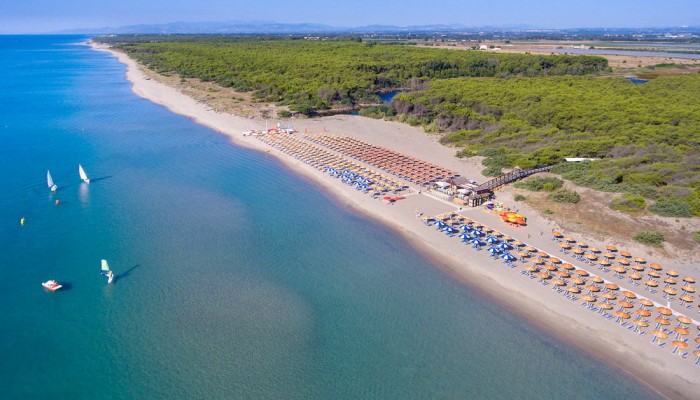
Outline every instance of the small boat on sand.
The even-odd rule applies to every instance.
[[[82,166],[82,165],[79,164],[79,174],[82,181],[86,183],[90,183],[90,180],[87,175],[85,171]]]
[[[53,292],[63,287],[58,282],[54,280],[49,280],[45,282],[42,282],[42,286],[46,289],[52,292]]]

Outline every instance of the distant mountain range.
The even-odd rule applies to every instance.
[[[490,26],[467,26],[460,24],[442,24],[409,26],[371,25],[356,27],[342,27],[313,23],[283,23],[268,21],[233,21],[231,22],[177,22],[161,24],[147,24],[112,27],[75,29],[61,31],[55,33],[66,34],[345,34],[360,33],[364,34],[379,33],[386,34],[390,33],[405,34],[445,33],[512,32],[612,32],[627,32],[631,33],[640,31],[669,32],[679,32],[677,31],[700,33],[700,27],[636,28],[587,28],[565,29],[547,29],[526,25]]]

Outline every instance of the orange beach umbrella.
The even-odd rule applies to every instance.
[[[659,330],[654,330],[653,333],[653,335],[657,337],[657,338],[664,339],[668,337],[668,334],[663,331]]]
[[[626,296],[627,298],[634,299],[637,297],[635,293],[628,291],[621,291],[622,295]]]
[[[642,309],[638,309],[634,312],[637,314],[641,317],[647,317],[651,316],[651,313],[649,311]]]
[[[673,329],[674,333],[676,333],[679,335],[687,335],[691,332],[686,328],[684,328],[679,326],[678,326]]]
[[[639,303],[644,306],[652,306],[653,304],[653,302],[651,300],[643,298],[642,298],[638,300]]]
[[[672,296],[678,293],[677,292],[675,289],[668,287],[670,288],[667,288],[663,289],[663,292],[667,293],[667,294]]]
[[[638,320],[633,321],[634,324],[640,327],[647,327],[650,325],[647,322],[641,319],[636,319]]]
[[[660,314],[665,315],[670,315],[673,313],[672,310],[666,307],[660,306],[662,307],[658,307],[657,310]]]
[[[577,285],[582,285],[585,281],[583,279],[574,277],[575,278],[571,278],[570,281],[571,282]]]
[[[677,349],[686,349],[688,348],[688,344],[686,342],[679,340],[675,340],[671,342],[673,343],[674,348],[672,352],[675,353],[679,350]]]
[[[580,297],[582,298],[581,299],[587,302],[595,302],[596,300],[597,299],[593,296],[589,295],[584,295]]]
[[[606,293],[602,293],[600,296],[605,298],[608,299],[613,300],[617,298],[614,294],[607,292]]]
[[[686,294],[686,295],[679,296],[679,299],[689,303],[694,301],[694,299],[693,297]]]
[[[632,308],[634,306],[631,302],[624,300],[622,300],[618,302],[622,307],[627,308]]]
[[[630,318],[630,315],[623,311],[619,310],[615,312],[615,316],[616,315],[620,318],[626,319]]]

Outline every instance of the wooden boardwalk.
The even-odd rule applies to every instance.
[[[500,186],[517,180],[526,177],[535,173],[549,171],[553,168],[553,164],[549,166],[543,167],[526,170],[515,170],[495,178],[479,185],[477,188],[473,189],[476,193],[492,190]]]

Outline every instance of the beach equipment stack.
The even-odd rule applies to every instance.
[[[504,212],[500,214],[499,214],[502,220],[503,221],[510,224],[517,225],[525,225],[526,223],[526,218],[521,214],[514,212],[513,212],[507,211],[509,212]]]

